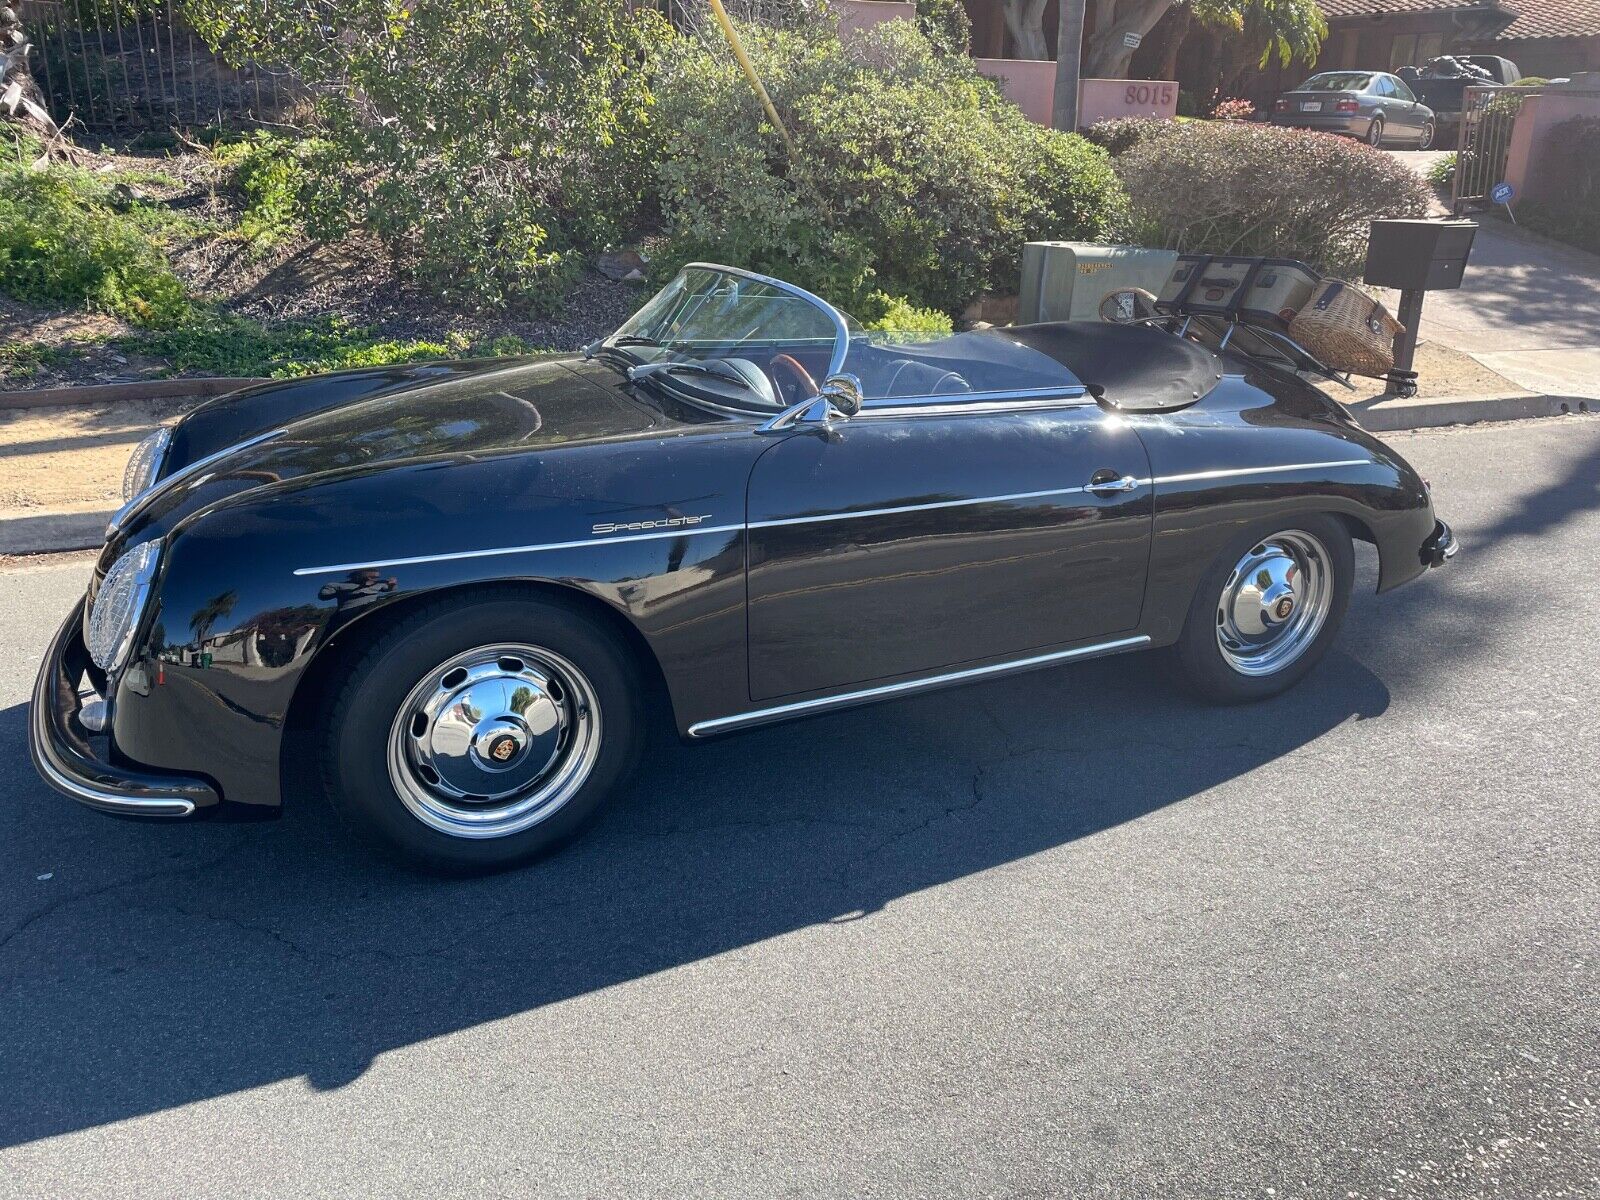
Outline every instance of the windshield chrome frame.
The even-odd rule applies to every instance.
[[[766,285],[807,302],[821,310],[833,325],[835,333],[834,346],[830,359],[827,374],[836,374],[841,370],[850,346],[850,336],[848,324],[843,314],[835,307],[820,297],[802,288],[777,278],[746,270],[717,263],[694,261],[684,265],[674,278],[689,270],[697,269],[723,273]],[[601,344],[601,348],[611,349],[611,339],[617,335],[614,330]]]

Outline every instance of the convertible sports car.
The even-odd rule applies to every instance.
[[[53,787],[99,810],[168,819],[276,814],[289,730],[313,734],[328,797],[356,832],[406,858],[447,870],[490,869],[530,859],[570,834],[614,791],[636,757],[648,712],[667,712],[687,740],[1115,652],[1167,646],[1198,693],[1223,703],[1267,698],[1304,677],[1335,637],[1352,588],[1353,538],[1375,544],[1384,592],[1443,562],[1456,548],[1418,473],[1290,369],[1153,324],[1057,323],[931,336],[871,335],[823,300],[789,284],[724,266],[692,264],[613,334],[570,357],[447,363],[362,370],[249,388],[204,405],[138,447],[89,589],[51,644],[36,686],[29,738],[37,768]]]

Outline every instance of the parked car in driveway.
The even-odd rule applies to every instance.
[[[1272,122],[1276,125],[1304,128],[1356,137],[1374,146],[1397,143],[1425,150],[1433,144],[1437,126],[1434,113],[1417,98],[1401,78],[1386,72],[1339,70],[1318,73],[1275,101]]]
[[[851,706],[1111,654],[1164,646],[1197,693],[1220,703],[1267,699],[1298,682],[1329,649],[1354,583],[1353,539],[1376,546],[1379,592],[1410,582],[1456,549],[1420,475],[1291,368],[1245,354],[1246,332],[1204,346],[1182,326],[1060,322],[937,335],[868,333],[825,300],[783,281],[713,264],[691,264],[632,318],[579,356],[378,367],[249,388],[202,406],[140,445],[87,592],[56,635],[36,683],[29,737],[36,766],[53,787],[98,810],[164,819],[275,815],[284,763],[312,755],[332,802],[353,829],[401,856],[451,870],[494,869],[534,857],[575,832],[625,778],[654,711],[690,741]]]

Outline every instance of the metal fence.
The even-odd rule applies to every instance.
[[[1490,205],[1490,193],[1503,179],[1517,112],[1523,100],[1543,89],[1468,86],[1464,88],[1456,167],[1453,180],[1452,209],[1458,215]]]
[[[302,94],[289,74],[254,64],[231,66],[210,51],[181,18],[169,0],[24,0],[16,8],[35,51],[30,67],[58,124],[70,118],[90,130],[129,132],[152,128],[279,122]]]

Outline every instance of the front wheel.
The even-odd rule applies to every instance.
[[[573,834],[613,791],[639,752],[642,726],[640,691],[627,650],[605,625],[550,599],[489,598],[431,605],[386,630],[352,666],[331,703],[323,763],[329,798],[350,826],[367,840],[414,863],[455,873],[492,870],[529,862]]]
[[[1382,147],[1384,132],[1384,122],[1381,116],[1374,118],[1370,125],[1365,138],[1367,144],[1374,147]]]
[[[1418,150],[1427,150],[1431,148],[1435,139],[1436,131],[1434,121],[1426,121],[1419,137]]]
[[[1310,671],[1334,639],[1347,609],[1354,571],[1354,555],[1349,534],[1337,518],[1310,515],[1282,528],[1263,529],[1229,547],[1214,561],[1199,585],[1175,651],[1187,683],[1200,697],[1220,704],[1262,700],[1290,688]]]

